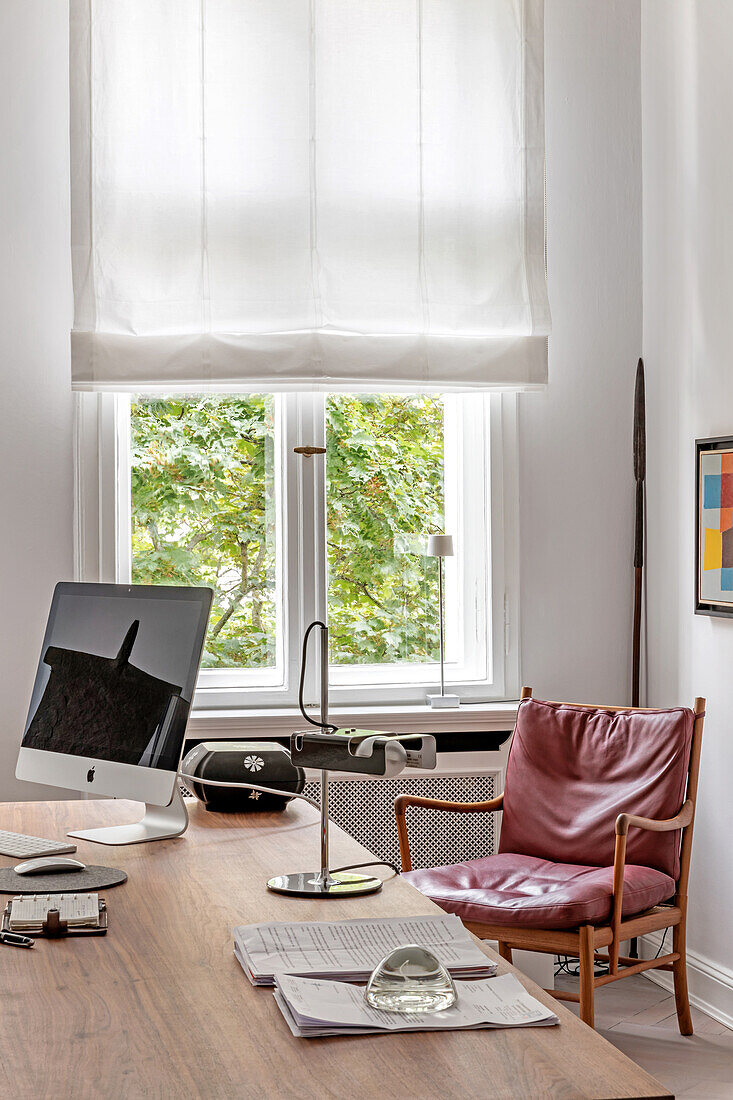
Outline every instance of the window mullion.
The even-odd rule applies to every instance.
[[[129,394],[110,395],[109,410],[107,414],[112,420],[114,435],[114,448],[113,455],[109,456],[114,464],[114,493],[111,497],[114,501],[114,565],[115,581],[119,583],[130,583],[132,574],[131,515],[130,398]]]
[[[299,459],[292,449],[298,444],[300,432],[298,394],[281,394],[278,398],[281,410],[282,436],[281,440],[282,506],[281,519],[284,527],[283,616],[287,626],[285,640],[286,679],[289,699],[294,701],[297,690],[300,660],[300,640],[302,636],[302,567],[304,550],[301,517],[302,510]]]
[[[317,393],[304,392],[291,395],[294,411],[294,432],[289,449],[288,468],[291,474],[289,515],[297,517],[297,531],[298,561],[290,580],[297,590],[298,627],[296,635],[291,642],[292,663],[299,665],[301,640],[307,625],[315,619],[326,621],[327,608],[326,587],[325,520],[325,455],[307,456],[293,453],[293,446],[324,446],[324,395]],[[313,654],[309,663],[309,675],[306,685],[306,700],[315,700],[318,696],[316,685],[317,663]]]
[[[328,618],[327,567],[326,487],[326,454],[312,458],[313,499],[312,534],[314,549],[315,573],[315,616],[327,624]],[[315,445],[326,447],[325,405],[327,396],[322,393],[313,393],[313,436]]]

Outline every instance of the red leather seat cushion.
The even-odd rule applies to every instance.
[[[407,872],[403,877],[447,912],[455,913],[463,920],[508,926],[550,929],[575,927],[583,923],[606,923],[611,916],[612,894],[612,868],[555,863],[531,856],[503,853],[450,866]],[[675,891],[675,882],[672,878],[656,870],[642,866],[626,865],[623,898],[623,916],[631,916],[671,897]]]
[[[604,867],[613,865],[616,816],[622,811],[653,818],[673,818],[684,801],[694,715],[690,709],[620,712],[615,713],[529,699],[520,704],[507,767],[499,851],[526,855],[563,864]],[[655,868],[676,880],[679,874],[680,832],[656,833],[633,828],[629,829],[626,863]]]

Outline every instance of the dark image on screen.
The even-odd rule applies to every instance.
[[[191,652],[194,647],[201,605],[185,601],[118,599],[80,595],[62,597],[52,611],[46,644],[39,667],[23,747],[142,766],[174,770],[178,765],[192,691],[191,676]]]

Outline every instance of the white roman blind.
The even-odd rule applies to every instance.
[[[72,184],[72,245],[74,274],[73,385],[80,390],[209,385],[268,389],[533,388],[546,383],[548,318],[544,247],[543,0],[71,0]]]

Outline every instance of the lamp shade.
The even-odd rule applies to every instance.
[[[428,536],[427,556],[438,557],[454,556],[453,538],[451,535],[443,534],[434,534]]]

